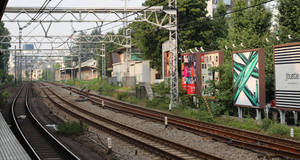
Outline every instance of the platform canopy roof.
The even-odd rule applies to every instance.
[[[1,0],[0,3],[0,20],[1,20],[3,15],[8,2],[8,0]]]

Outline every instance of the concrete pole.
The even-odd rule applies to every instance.
[[[261,109],[256,109],[256,120],[261,120]]]
[[[298,112],[294,111],[293,110],[294,120],[294,124],[297,125],[298,121]]]
[[[23,28],[19,27],[19,48],[20,54],[19,52],[20,56],[22,56],[21,41],[22,37],[22,29]],[[22,83],[22,62],[21,60],[21,64],[19,59],[19,62],[21,65],[20,66],[20,71],[19,69],[20,75],[20,80]],[[22,57],[21,58],[22,61]]]
[[[54,62],[52,64],[52,69],[53,71],[52,76],[52,80],[55,81],[55,75]]]
[[[82,48],[81,43],[79,43],[79,50],[78,54],[79,68],[78,67],[79,75],[79,80],[81,80],[81,46]]]
[[[283,110],[279,110],[280,116],[280,121],[283,125],[284,124],[286,123],[285,118],[285,113],[287,113]]]
[[[240,107],[238,107],[238,117],[242,119],[243,118],[242,115],[242,108]]]
[[[15,66],[14,70],[15,74],[14,78],[15,80],[15,86],[16,84],[17,70],[16,56],[16,46],[13,48],[15,48],[14,59],[14,66]]]

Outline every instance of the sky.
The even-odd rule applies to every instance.
[[[125,0],[63,0],[58,7],[84,7],[88,8],[107,7],[125,7]],[[50,28],[48,35],[71,35],[73,32],[72,27],[70,23],[53,23]],[[9,0],[7,7],[35,7],[39,8],[44,2],[44,0]],[[45,35],[41,26],[39,26],[34,29],[37,23],[33,23],[23,30],[23,35]],[[18,24],[14,22],[6,22],[5,25],[9,30],[12,35],[19,35]],[[96,23],[73,23],[72,25],[76,30],[88,28],[97,26]],[[141,7],[144,0],[127,0],[127,7]],[[113,28],[113,26],[119,26],[123,23],[116,23],[114,24],[108,25],[103,28],[104,32],[108,32],[112,31],[116,32],[119,27]],[[48,6],[53,8],[60,0],[52,0]],[[106,19],[115,20],[117,16],[109,15],[102,15]],[[7,14],[11,17],[15,17],[15,14]],[[21,26],[23,26],[27,23],[20,23]],[[2,19],[7,19],[4,15]],[[44,25],[47,27],[49,23]]]

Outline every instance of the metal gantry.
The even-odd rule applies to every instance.
[[[178,38],[177,18],[177,1],[175,0],[169,0],[169,6],[170,10],[167,12],[165,12],[169,14],[169,39],[170,45],[169,43],[171,53],[173,53],[172,56],[171,78],[170,85],[171,85],[170,92],[171,96],[170,105],[169,109],[171,110],[174,106],[175,107],[178,101],[178,48],[177,44],[178,42]],[[171,43],[174,41],[176,43]]]
[[[155,12],[164,10],[162,6],[157,6],[149,8],[143,7],[127,7],[125,11],[123,7],[112,7],[84,8],[62,7],[58,7],[54,9],[50,7],[45,8],[41,13],[45,15],[49,15],[42,23],[63,22],[96,22],[114,22],[121,17],[125,13],[129,14],[130,13],[134,13],[139,12],[142,10],[146,12]],[[4,15],[2,19],[3,22],[28,22],[32,20],[32,16],[38,12],[40,8],[38,7],[7,7],[5,11]],[[129,21],[127,22],[137,21],[133,19],[131,20],[121,19],[117,22]],[[39,23],[41,21],[31,21]],[[110,15],[108,20],[108,14]]]
[[[115,8],[117,7],[109,8],[63,8],[58,7],[54,10],[50,7],[44,9],[41,13],[46,16],[42,16],[43,20],[37,20],[32,23],[39,23],[45,32],[45,36],[41,37],[48,40],[42,40],[32,36],[22,36],[21,31],[19,36],[13,36],[12,37],[11,44],[18,43],[33,43],[38,50],[50,50],[41,47],[41,44],[50,44],[52,50],[69,50],[67,48],[76,43],[78,44],[89,43],[105,43],[109,42],[117,44],[126,48],[126,59],[130,61],[131,43],[131,32],[130,28],[125,29],[126,34],[122,36],[118,35],[112,35],[98,36],[99,40],[91,39],[87,38],[83,41],[75,41],[74,34],[68,36],[64,36],[62,40],[59,36],[48,36],[49,29],[52,23],[68,22],[72,23],[79,22],[93,22],[97,23],[109,22],[123,22],[142,21],[147,22],[160,28],[168,30],[169,32],[170,52],[172,52],[171,79],[170,85],[171,89],[170,91],[171,97],[170,104],[170,108],[175,107],[178,100],[178,74],[177,70],[178,66],[177,43],[177,0],[169,0],[168,8],[163,8],[163,6],[145,7],[126,7],[126,9],[123,7]],[[32,14],[36,14],[40,8],[36,7],[7,7],[2,20],[4,22],[27,22],[32,21]],[[129,20],[127,18],[121,18],[123,14],[128,14],[133,13],[137,15],[138,18]],[[114,15],[116,19],[112,18],[108,19],[106,18],[107,14]],[[42,24],[45,23],[50,23],[47,29]],[[5,43],[2,36],[0,39],[0,43]],[[166,14],[161,18],[157,18],[164,14]],[[54,44],[61,44],[58,46],[54,46]],[[15,39],[18,37],[19,40]]]

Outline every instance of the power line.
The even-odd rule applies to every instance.
[[[101,27],[114,23],[127,18],[137,14],[146,10],[161,3],[165,1],[166,0],[160,0],[160,1],[156,3],[145,8],[138,11],[134,12],[133,13],[118,19],[111,22],[106,23],[101,26]],[[89,28],[86,29],[78,30],[79,32],[91,30],[99,28],[99,26],[95,27]]]
[[[40,18],[42,12],[47,6],[51,1],[52,0],[45,0],[41,7],[40,8],[31,20],[26,24],[22,27],[19,28],[23,29],[27,27],[34,21],[39,18]]]
[[[51,11],[43,18],[44,19],[39,22],[43,22],[51,13],[52,12],[58,7],[63,0],[59,0],[61,1],[57,3],[55,7],[51,9]],[[27,36],[33,32],[40,24],[38,24],[27,34],[25,35]]]
[[[142,9],[139,11],[137,11],[124,17],[118,19],[114,21],[106,23],[100,26],[101,27],[114,23],[127,18],[137,14],[152,7],[157,5],[163,2],[164,2],[164,0],[160,0],[160,1],[143,9]],[[66,41],[65,41],[60,45],[55,48],[58,48],[64,45],[69,40],[73,37],[76,32],[82,32],[90,30],[97,29],[100,27],[98,26],[96,27],[95,27],[79,30],[75,31],[68,37]],[[115,25],[114,29],[116,27]]]

